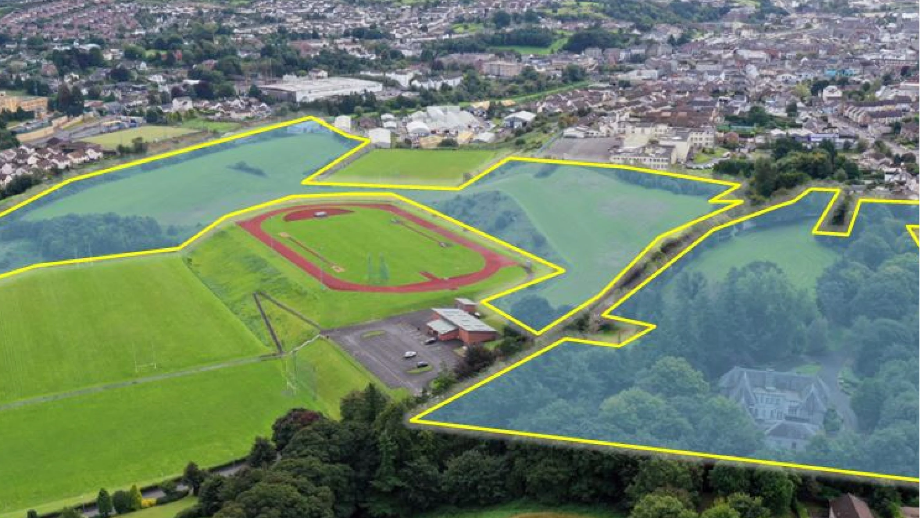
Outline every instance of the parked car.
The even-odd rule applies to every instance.
[[[416,365],[417,368],[421,368],[428,367],[429,365],[429,363],[425,361],[418,361]]]
[[[415,351],[406,351],[404,354],[404,358],[407,359],[413,358],[417,356],[417,352]]]
[[[437,340],[437,339],[438,338],[432,337],[425,339],[424,344],[427,345],[433,344],[438,341]]]

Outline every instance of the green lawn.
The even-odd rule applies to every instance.
[[[176,254],[127,260],[93,263],[28,273],[0,282],[0,399],[0,403],[34,396],[173,371],[193,366],[269,352],[183,264]]]
[[[539,55],[547,55],[559,52],[568,40],[568,37],[562,37],[554,40],[550,46],[545,47],[514,45],[505,45],[493,46],[492,49],[499,51],[506,50],[504,51],[512,50],[524,55],[530,54]]]
[[[193,497],[187,497],[178,501],[145,509],[131,514],[131,518],[174,518],[179,512],[191,507],[197,503],[197,498]]]
[[[423,514],[415,515],[415,518],[623,518],[624,514],[601,506],[575,505],[567,505],[557,506],[534,503],[526,501],[521,501],[476,509],[438,510]]]
[[[323,129],[313,133],[293,134],[283,128],[265,133],[123,170],[68,185],[56,193],[52,204],[43,200],[22,210],[24,217],[29,220],[41,220],[72,213],[80,214],[113,212],[122,216],[133,215],[154,217],[162,226],[207,224],[226,213],[300,191],[303,178],[355,146],[356,142],[348,141]]]
[[[446,238],[401,217],[401,224],[394,224],[394,214],[380,209],[345,207],[353,213],[330,217],[288,222],[284,220],[286,213],[274,216],[262,222],[262,228],[274,238],[284,243],[300,255],[321,267],[328,274],[351,282],[386,285],[409,284],[429,280],[420,272],[428,272],[439,277],[452,277],[480,270],[486,263],[480,254],[456,243],[444,248],[439,243]],[[298,243],[310,248],[331,262],[326,263],[301,248]],[[344,270],[334,272],[333,265]]]
[[[375,149],[363,155],[330,176],[324,178],[325,181],[408,185],[415,184],[438,186],[456,186],[485,169],[499,158],[500,152],[493,150],[454,149],[436,150],[398,149]]]
[[[146,142],[157,142],[171,139],[195,132],[201,130],[194,128],[146,125],[144,126],[116,131],[82,139],[87,142],[98,144],[109,149],[115,149],[119,144],[123,145],[130,146],[134,138],[141,138]]]
[[[205,119],[196,118],[194,119],[186,120],[181,123],[182,128],[220,133],[230,132],[240,128],[241,124],[235,122],[213,121]]]
[[[513,171],[484,184],[472,188],[469,194],[496,189],[513,198],[520,206],[534,226],[568,266],[569,274],[547,282],[539,292],[554,305],[570,304],[576,305],[593,295],[612,279],[649,243],[660,234],[715,209],[707,200],[708,195],[681,195],[661,189],[652,189],[618,179],[607,171],[588,167],[520,163],[514,165]],[[641,173],[624,174],[648,176]],[[713,194],[719,191],[716,185]]]
[[[229,307],[257,334],[267,341],[260,318],[251,302],[251,292],[262,290],[328,328],[369,321],[449,302],[456,297],[467,297],[478,299],[519,283],[526,279],[526,274],[522,267],[504,268],[488,280],[456,290],[400,294],[386,293],[366,293],[331,290],[323,287],[318,280],[307,274],[237,226],[228,226],[207,239],[195,245],[188,255],[189,266],[219,298]]]
[[[299,352],[296,370],[280,359],[227,368],[0,412],[0,464],[3,468],[4,484],[0,485],[0,516],[25,516],[24,508],[58,509],[66,504],[93,498],[100,487],[117,488],[157,481],[180,473],[190,459],[206,467],[245,455],[255,435],[270,433],[270,424],[289,408],[303,406],[337,417],[340,396],[364,387],[372,380],[365,370],[331,344],[316,341]]]
[[[751,231],[736,236],[728,241],[719,243],[705,250],[688,262],[685,271],[694,271],[701,272],[712,280],[722,280],[732,267],[741,267],[752,262],[759,261],[773,262],[783,270],[794,284],[814,289],[819,276],[839,255],[833,250],[818,243],[811,233],[811,224],[799,223]]]

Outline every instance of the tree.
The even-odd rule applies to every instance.
[[[259,516],[271,516],[275,518],[333,518],[332,503],[333,498],[331,492],[328,488],[313,489],[305,495],[291,484],[284,483],[259,482],[251,488],[237,496],[234,500],[245,512],[244,516],[255,518]],[[265,513],[264,509],[272,509],[272,513]]]
[[[630,513],[630,518],[696,518],[697,514],[693,511],[686,508],[684,504],[676,497],[669,495],[660,495],[655,493],[645,495],[639,500]]]
[[[713,506],[703,512],[700,516],[700,518],[741,518],[740,513],[725,503],[721,503]]]
[[[275,447],[270,440],[264,437],[257,437],[253,445],[247,458],[248,465],[252,467],[266,467],[271,465],[275,460],[277,456]]]
[[[659,359],[652,367],[641,372],[638,377],[637,387],[650,393],[669,397],[682,396],[691,397],[708,393],[709,389],[708,385],[700,372],[694,369],[685,359],[670,356]]]
[[[132,505],[132,500],[130,495],[127,491],[117,490],[112,494],[112,501],[113,507],[116,513],[121,514],[129,513],[133,510]]]
[[[137,485],[132,485],[129,491],[129,495],[131,508],[134,511],[140,510],[143,506],[143,496]]]
[[[654,458],[642,464],[631,483],[626,489],[626,493],[632,501],[637,502],[644,496],[665,488],[669,488],[684,492],[691,497],[695,498],[698,487],[695,470],[688,464],[666,459]]]
[[[217,475],[209,475],[201,484],[198,496],[198,505],[203,516],[210,516],[220,510],[223,500],[220,493],[224,483],[224,477]]]
[[[183,473],[182,480],[192,491],[193,495],[197,496],[201,485],[207,476],[207,473],[199,468],[197,464],[193,462],[189,462],[186,467]]]
[[[798,108],[797,101],[790,101],[786,106],[785,110],[787,117],[793,118],[797,116],[798,112]]]
[[[272,442],[274,443],[278,451],[282,451],[287,445],[290,440],[299,430],[304,428],[316,421],[322,419],[322,415],[316,412],[302,408],[290,409],[283,417],[277,419],[273,424]]]
[[[497,10],[492,16],[492,21],[496,28],[501,29],[507,27],[511,24],[512,20],[511,15],[507,12],[503,10]]]
[[[475,449],[465,452],[447,462],[443,477],[443,491],[456,505],[489,505],[500,501],[506,495],[506,476],[508,469],[503,457],[489,455]]]
[[[763,469],[752,472],[752,492],[762,498],[765,505],[776,515],[782,515],[787,513],[791,507],[795,488],[795,485],[788,475],[780,471]]]
[[[770,510],[765,507],[761,497],[753,497],[744,493],[735,493],[722,500],[740,514],[740,518],[769,518],[771,515]],[[721,502],[717,500],[717,503]]]
[[[27,511],[27,518],[39,518],[39,515],[37,511],[33,509],[31,509]]]
[[[707,479],[709,485],[716,494],[722,496],[726,496],[735,493],[746,493],[750,491],[750,470],[719,462],[709,471]]]
[[[73,508],[68,507],[64,508],[58,516],[60,518],[83,518],[83,516],[80,512]]]
[[[112,499],[109,493],[103,487],[99,492],[96,500],[97,510],[100,517],[106,518],[112,514],[113,508]]]
[[[461,360],[454,369],[459,379],[463,379],[472,376],[488,367],[494,362],[495,356],[493,352],[480,344],[472,344],[466,347],[466,352]]]

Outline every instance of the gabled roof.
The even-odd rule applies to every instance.
[[[851,494],[846,494],[830,502],[830,507],[834,514],[835,518],[874,518],[874,516],[866,503],[859,498]]]

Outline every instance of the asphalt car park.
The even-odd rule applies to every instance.
[[[426,310],[398,316],[375,322],[329,330],[323,332],[341,346],[389,387],[396,388],[402,387],[419,394],[441,371],[454,368],[461,358],[460,353],[463,344],[459,341],[426,343],[431,340],[425,331],[425,325],[432,311]],[[427,362],[427,367],[418,367]],[[406,355],[413,351],[416,355]]]

